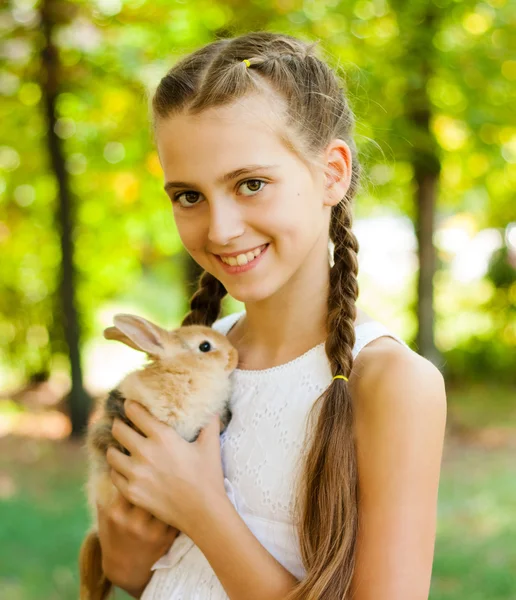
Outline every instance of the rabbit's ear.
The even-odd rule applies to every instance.
[[[106,329],[105,334],[112,335],[111,339],[116,339],[138,350],[144,351],[150,355],[159,356],[163,353],[163,338],[164,330],[141,317],[125,314],[119,314],[114,317],[115,327]]]
[[[119,341],[139,351],[142,349],[138,346],[128,337],[121,331],[116,327],[112,326],[105,329],[103,333],[105,338],[109,340],[114,340]]]

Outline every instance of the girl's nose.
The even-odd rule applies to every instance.
[[[240,208],[234,200],[229,199],[224,201],[213,202],[210,206],[210,216],[208,237],[211,243],[215,246],[223,246],[227,244],[244,233],[245,227]]]

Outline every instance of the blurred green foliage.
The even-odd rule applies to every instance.
[[[59,24],[55,38],[63,66],[56,132],[63,141],[77,209],[75,261],[80,275],[77,294],[85,341],[100,332],[96,314],[107,301],[120,300],[144,307],[147,313],[165,323],[178,322],[184,310],[183,258],[169,203],[162,189],[162,175],[149,124],[148,99],[158,81],[179,56],[216,38],[261,29],[286,32],[308,40],[319,39],[329,61],[346,80],[350,102],[357,116],[356,137],[366,173],[356,212],[357,218],[393,213],[414,218],[414,175],[410,161],[414,133],[403,109],[419,74],[419,56],[404,52],[408,37],[418,31],[425,13],[436,14],[436,31],[422,51],[432,67],[425,77],[432,108],[431,130],[438,148],[441,170],[436,226],[444,225],[454,215],[466,215],[476,232],[488,227],[504,232],[508,223],[516,220],[516,118],[516,19],[514,5],[506,0],[472,1],[422,0],[406,3],[366,0],[317,2],[308,0],[216,1],[75,0],[60,3]],[[51,368],[66,354],[57,305],[59,241],[55,220],[56,188],[46,150],[39,54],[42,42],[37,3],[33,0],[16,0],[0,8],[1,55],[0,228],[0,361],[20,377]],[[460,286],[449,273],[450,254],[439,252],[441,271],[436,278],[437,340],[452,378],[500,373],[515,380],[512,350],[516,341],[514,265],[507,267],[502,258],[483,281]],[[408,310],[412,290],[392,301]],[[457,310],[469,321],[456,322]],[[413,332],[414,321],[406,327],[407,336]]]

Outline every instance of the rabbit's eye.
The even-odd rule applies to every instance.
[[[199,346],[199,350],[202,352],[208,352],[211,350],[211,346],[209,342],[207,341],[203,341]]]

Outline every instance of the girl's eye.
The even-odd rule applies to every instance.
[[[211,346],[209,342],[207,341],[203,341],[199,346],[199,350],[202,352],[208,352],[211,350]]]
[[[195,206],[199,197],[199,193],[194,191],[180,192],[174,196],[174,202],[178,202],[183,208],[189,208]],[[243,194],[251,196],[257,193],[263,189],[260,185],[264,186],[268,183],[260,179],[248,179],[240,184],[239,188],[245,185],[251,194]]]
[[[174,201],[179,203],[183,207],[187,208],[195,205],[196,195],[199,193],[192,191],[185,192],[179,193],[174,196]],[[184,202],[179,199],[183,196],[185,197]],[[195,197],[192,199],[192,195]]]
[[[248,186],[248,184],[255,184],[251,186],[254,187],[257,183],[258,185],[262,184],[266,185],[266,182],[262,180],[258,179],[249,179],[245,181],[240,185],[244,185]],[[248,187],[247,189],[251,191],[252,193],[256,193],[262,190],[264,188],[255,189],[251,189]]]

